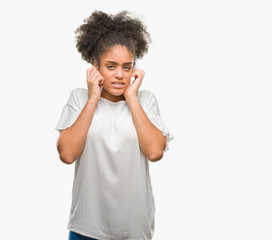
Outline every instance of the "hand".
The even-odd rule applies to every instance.
[[[102,86],[104,82],[104,78],[101,75],[96,67],[92,67],[88,69],[87,70],[87,80],[86,80],[88,87],[88,98],[91,99],[99,100],[101,95],[101,86]]]
[[[146,73],[142,70],[138,69],[134,69],[131,76],[135,78],[131,85],[128,87],[124,94],[125,98],[133,97],[137,96],[138,92],[139,89],[145,74]]]

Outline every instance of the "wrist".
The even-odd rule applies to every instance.
[[[129,104],[130,103],[138,102],[139,100],[137,96],[135,95],[125,95],[126,102]]]
[[[89,97],[87,101],[88,104],[95,104],[95,106],[98,102],[100,98],[101,97],[96,97],[92,96],[94,97]]]
[[[131,91],[131,92],[126,91],[124,94],[123,94],[126,99],[130,99],[137,98],[137,91],[136,93]]]

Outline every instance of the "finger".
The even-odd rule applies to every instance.
[[[100,78],[98,82],[99,86],[103,85],[104,83],[104,78],[102,78],[104,77]]]
[[[97,71],[93,74],[93,78],[95,82],[99,82],[99,80],[103,78],[101,74]]]
[[[87,79],[91,73],[92,71],[93,73],[94,67],[90,67],[92,68],[87,69],[86,74],[87,72]]]
[[[140,74],[142,76],[146,73],[142,70],[138,69],[134,69],[132,73],[133,75],[137,74],[138,76]]]
[[[141,85],[143,79],[139,73],[139,76],[135,77],[134,81],[132,82],[135,83],[136,85],[138,85],[136,84]]]
[[[99,71],[99,69],[98,65],[95,65],[94,68]]]
[[[137,78],[141,78],[141,74],[138,72],[133,75],[135,78],[136,79]]]
[[[136,71],[132,73],[132,77],[133,75],[134,77],[138,75],[138,72]]]
[[[104,81],[104,79],[101,74],[97,71],[98,72],[94,72],[91,74],[89,82],[95,85],[99,85],[99,86],[103,85]]]
[[[91,81],[95,79],[99,74],[100,76],[100,74],[94,67],[93,69],[90,73],[88,77],[89,79],[89,81]]]
[[[87,69],[88,74],[89,73],[93,71],[94,69],[94,67],[91,67]]]
[[[132,76],[134,76],[138,73],[137,72],[135,69],[132,73]]]
[[[140,82],[140,79],[137,74],[132,82],[132,84],[133,84],[139,80]]]

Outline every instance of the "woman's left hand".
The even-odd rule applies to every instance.
[[[135,78],[131,85],[128,87],[124,94],[125,98],[133,97],[137,96],[137,94],[141,84],[145,74],[146,73],[142,70],[138,69],[134,69],[131,76]]]

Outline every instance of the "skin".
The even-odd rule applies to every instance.
[[[110,101],[115,102],[126,99],[125,95],[129,95],[132,94],[137,95],[138,90],[141,84],[142,80],[144,76],[144,71],[137,69],[133,69],[133,56],[131,52],[124,46],[117,45],[109,50],[108,52],[100,57],[100,67],[95,63],[87,72],[87,82],[89,90],[89,97],[94,97],[92,98],[98,99],[102,97]],[[111,83],[118,82],[123,84],[123,88],[117,88]],[[131,77],[136,77],[132,85],[130,84],[131,80]],[[103,87],[102,92],[100,88],[101,84]]]
[[[87,69],[86,81],[88,86],[88,101],[75,122],[71,127],[61,131],[57,144],[57,147],[60,155],[60,159],[65,163],[70,164],[80,157],[84,149],[88,131],[92,121],[95,109],[100,98],[101,97],[113,102],[117,102],[122,100],[126,101],[130,110],[137,134],[141,150],[150,161],[159,161],[163,156],[163,151],[166,145],[166,139],[158,128],[151,123],[141,106],[137,94],[145,74],[141,69],[133,69],[133,54],[125,46],[115,45],[107,52],[100,56],[100,67],[95,62],[94,67]],[[122,83],[122,87],[117,87],[112,83]],[[134,81],[131,84],[131,77],[134,77]],[[103,87],[101,91],[101,86]]]

